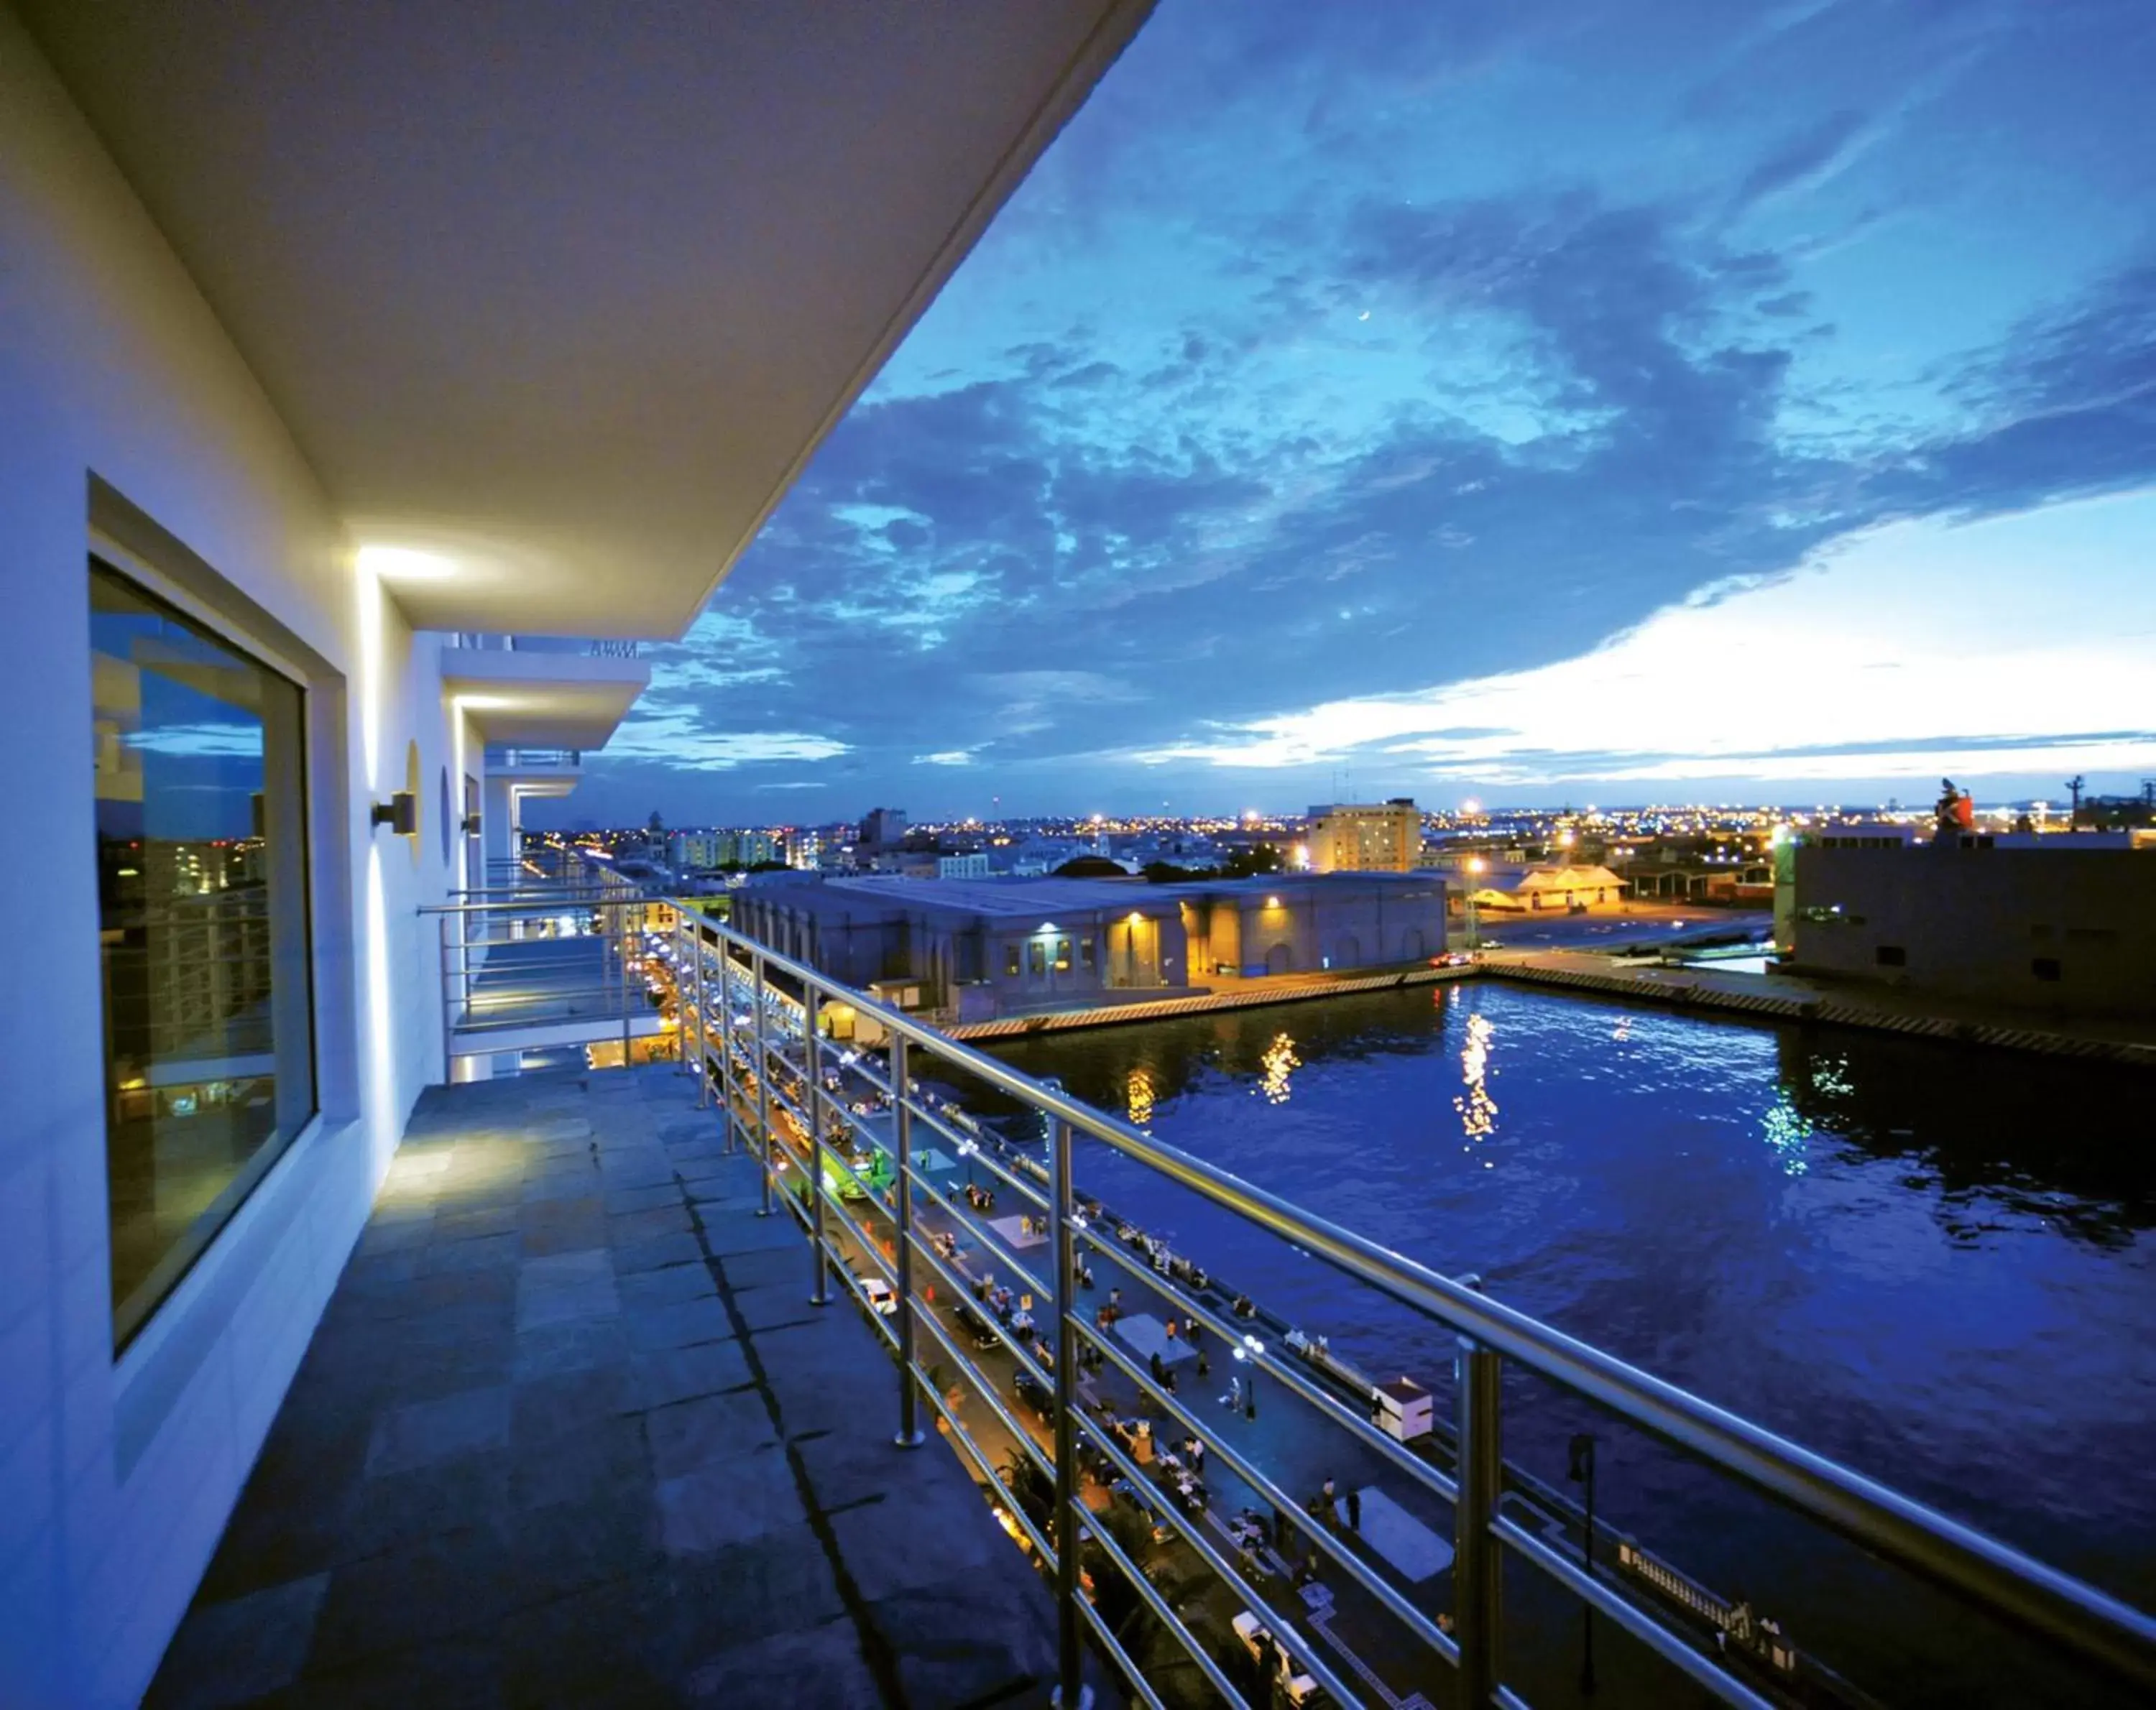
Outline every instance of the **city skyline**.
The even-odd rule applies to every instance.
[[[2156,676],[2156,239],[2129,219],[2156,156],[2135,104],[2156,62],[2156,21],[2120,4],[1591,8],[1209,11],[1168,0],[824,449],[684,643],[656,648],[652,687],[579,791],[579,819],[820,822],[900,801],[922,816],[1293,808],[1335,795],[1513,805],[1592,800],[1909,801],[1951,772],[1989,800],[2057,796],[2068,776],[2123,794],[2156,770],[2156,724],[2134,687]]]

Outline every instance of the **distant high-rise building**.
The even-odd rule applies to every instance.
[[[871,809],[859,827],[858,847],[863,851],[871,852],[896,848],[903,844],[908,829],[906,811],[901,808],[878,807]]]
[[[1419,863],[1422,839],[1421,814],[1411,798],[1394,798],[1382,804],[1340,804],[1314,806],[1309,809],[1308,860],[1312,872],[1412,871]]]

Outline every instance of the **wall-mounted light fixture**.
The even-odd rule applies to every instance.
[[[476,837],[481,834],[482,817],[477,811],[464,815],[461,823],[463,834],[468,837]]]
[[[398,791],[385,803],[377,802],[372,808],[371,825],[377,827],[388,823],[397,835],[416,836],[417,827],[416,792]]]

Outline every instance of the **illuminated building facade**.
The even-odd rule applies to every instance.
[[[1422,817],[1412,799],[1397,798],[1381,804],[1313,806],[1309,811],[1308,864],[1312,872],[1410,872],[1421,863]]]
[[[1114,1001],[1124,991],[1158,996],[1219,978],[1333,971],[1415,964],[1445,949],[1445,883],[1430,875],[1331,874],[1150,885],[1133,881],[1078,879],[777,878],[746,888],[735,899],[733,923],[761,941],[853,986],[897,979],[917,984],[923,1007],[963,1020]]]

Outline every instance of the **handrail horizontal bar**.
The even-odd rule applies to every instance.
[[[1081,1323],[1077,1332],[1105,1354],[1146,1395],[1199,1441],[1254,1492],[1277,1510],[1285,1513],[1297,1506],[1272,1478],[1183,1405],[1175,1393],[1163,1390],[1121,1349]],[[1457,1662],[1457,1646],[1433,1621],[1322,1526],[1303,1528],[1314,1544],[1423,1641],[1449,1662]]]
[[[976,1468],[988,1482],[1009,1497],[1012,1516],[1025,1531],[1034,1549],[1040,1553],[1044,1564],[1052,1567],[1055,1559],[1054,1548],[1034,1524],[1009,1487],[935,1387],[928,1384],[916,1361],[910,1373],[953,1437],[963,1444]],[[1008,1421],[1005,1426],[1023,1438],[1025,1434]]]
[[[514,902],[419,904],[417,912],[424,915],[447,915],[498,913],[520,911],[537,915],[548,910],[529,901]],[[613,908],[670,909],[677,906],[665,899],[639,895],[579,897],[563,905],[579,908]]]
[[[1457,1482],[1357,1415],[1349,1411],[1340,1400],[1283,1358],[1275,1361],[1269,1348],[1265,1354],[1255,1357],[1251,1362],[1291,1393],[1296,1394],[1358,1440],[1386,1457],[1389,1462],[1446,1503],[1457,1499]],[[1081,1239],[1131,1276],[1133,1281],[1175,1300],[1219,1336],[1230,1355],[1241,1344],[1244,1333],[1219,1318],[1208,1306],[1183,1293],[1158,1273],[1142,1271],[1134,1259],[1089,1226],[1079,1232]]]
[[[1508,1518],[1500,1517],[1491,1524],[1493,1534],[1719,1700],[1740,1710],[1779,1710],[1777,1702],[1756,1692],[1707,1655],[1683,1641],[1675,1631],[1589,1574],[1580,1565]]]
[[[1152,1483],[1132,1458],[1095,1421],[1081,1414],[1074,1423],[1118,1469],[1134,1488],[1154,1492],[1159,1510],[1168,1524],[1212,1571],[1239,1596],[1282,1645],[1340,1704],[1353,1705],[1362,1702],[1316,1653],[1316,1647],[1296,1624],[1281,1615],[1203,1534],[1203,1530]]]
[[[1240,1710],[1250,1710],[1247,1698],[1232,1684],[1201,1643],[1103,1525],[1091,1520],[1085,1528],[1101,1547],[1155,1616],[1171,1631],[1226,1703]],[[1140,1685],[1151,1703],[1161,1702],[1143,1682],[1142,1674],[1133,1668],[1129,1677]],[[1127,1667],[1130,1661],[1118,1644],[1116,1651]],[[1105,1633],[1105,1625],[1096,1617],[1096,1625]]]
[[[1050,1088],[865,994],[835,987],[855,1011],[1008,1095],[1101,1140],[1177,1184],[1317,1255],[1429,1316],[1750,1483],[1871,1551],[2141,1683],[2156,1687],[2156,1619],[1971,1528],[1445,1277]],[[810,987],[834,990],[828,977],[705,916],[706,929],[751,950],[767,966]]]

